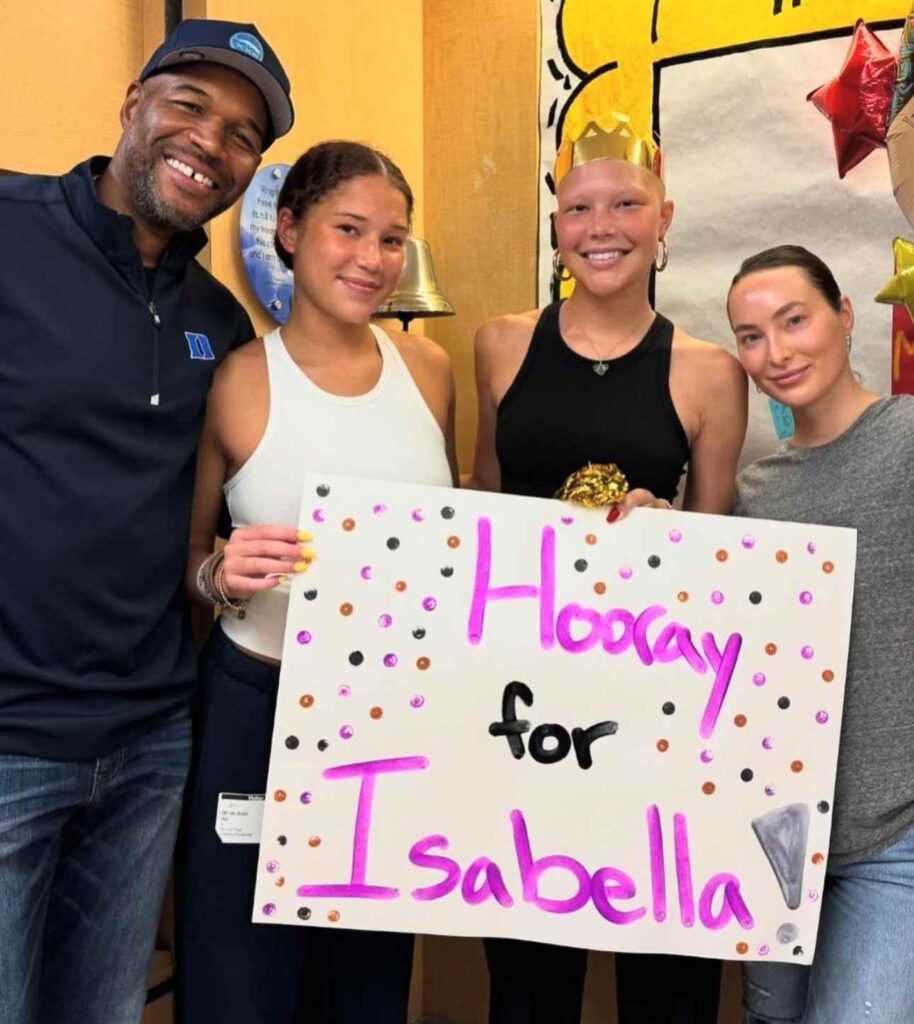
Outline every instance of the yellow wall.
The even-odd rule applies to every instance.
[[[195,8],[205,7],[206,17],[255,22],[280,57],[292,82],[296,121],[291,133],[276,143],[265,156],[265,163],[290,163],[310,145],[323,139],[344,137],[366,142],[387,152],[403,170],[418,200],[413,228],[421,235],[423,220],[423,87],[422,0],[350,0],[328,3],[323,0],[292,0],[259,5],[247,0],[196,0]],[[237,247],[239,207],[216,220],[211,227],[212,270],[247,306],[259,331],[271,329],[272,321],[261,311],[245,277]]]
[[[161,0],[82,0],[75,2],[55,0],[0,0],[0,67],[3,71],[0,92],[0,168],[46,173],[61,173],[91,154],[111,152],[120,134],[118,114],[127,86],[162,36]]]

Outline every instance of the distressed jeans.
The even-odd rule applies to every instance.
[[[907,1024],[914,1021],[914,827],[884,851],[868,860],[829,868],[824,891],[818,940],[813,966],[760,962],[743,965],[745,1024]]]
[[[188,712],[160,724],[129,745],[99,760],[70,762],[0,754],[0,1024],[137,1024],[142,1015],[150,960],[179,819],[181,798],[191,754],[191,726]]]

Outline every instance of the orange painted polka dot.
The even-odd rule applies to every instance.
[[[340,917],[339,911],[335,910],[330,910],[327,915],[327,920],[333,923],[339,921]]]
[[[778,550],[775,555],[776,561],[783,564],[788,560],[788,553],[783,550]]]
[[[300,697],[299,702],[300,706],[304,708],[310,708],[314,703],[314,699],[313,695],[305,694]]]
[[[399,592],[404,592],[407,588],[407,584],[404,580],[400,580],[395,583],[395,589]]]
[[[353,606],[350,602],[346,602],[340,605],[340,613],[344,616],[348,616],[352,614],[353,610]]]
[[[715,555],[716,559],[720,562],[726,562],[729,556],[727,551],[723,549],[718,549]]]
[[[348,532],[352,531],[355,527],[355,520],[351,518],[347,518],[342,521],[342,526],[343,530]]]
[[[423,670],[423,671],[429,668],[430,664],[430,658],[423,656],[418,658],[416,664],[418,669]]]
[[[740,728],[744,727],[747,723],[747,717],[743,714],[737,714],[734,718],[734,724]]]
[[[661,739],[657,741],[656,748],[661,752],[666,752],[669,748],[669,741],[665,739]]]
[[[831,669],[827,669],[822,672],[822,679],[827,683],[831,683],[834,679],[834,673]]]
[[[316,835],[312,835],[308,840],[308,845],[313,848],[320,846],[321,842],[321,837]]]
[[[767,643],[764,648],[766,655],[772,656],[777,653],[777,645],[773,643]]]
[[[370,713],[370,717],[375,720],[380,719],[383,715],[383,710],[380,706],[376,706],[371,708]]]
[[[597,543],[597,539],[596,535],[592,534],[588,534],[585,538],[586,543],[589,545],[593,545]]]
[[[274,793],[274,800],[277,802],[282,802],[286,800],[287,795],[285,791],[281,789],[277,789]]]
[[[795,760],[790,764],[791,771],[795,773],[799,773],[803,771],[804,765],[801,760]]]
[[[749,948],[748,944],[744,942],[738,942],[735,947],[737,953],[742,955],[747,953]]]
[[[824,863],[825,859],[823,853],[817,852],[813,854],[811,859],[813,864],[818,866]]]
[[[834,564],[830,561],[825,561],[822,566],[823,572],[830,575],[834,570]]]
[[[677,595],[677,600],[684,603],[689,600],[689,593],[685,591],[680,591]]]
[[[282,875],[275,880],[275,884],[277,887],[281,887],[285,885],[285,879]]]
[[[708,781],[702,785],[702,792],[707,795],[711,795],[715,792],[716,788],[715,783]]]
[[[447,544],[450,548],[455,549],[460,546],[460,538],[454,535],[448,537]]]
[[[599,581],[594,584],[593,591],[599,595],[605,594],[606,590],[606,585],[603,581]]]

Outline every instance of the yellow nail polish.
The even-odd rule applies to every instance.
[[[278,581],[280,585],[288,582],[288,576],[286,575],[282,575],[278,577]]]
[[[304,530],[300,530],[297,535],[299,540],[303,542],[307,542],[313,540],[312,534]]]
[[[294,564],[294,569],[296,573],[299,573],[305,571],[310,567],[311,561],[309,560],[304,560]]]
[[[303,558],[311,560],[315,559],[315,552],[311,549],[307,547],[303,547],[301,550],[301,554]]]

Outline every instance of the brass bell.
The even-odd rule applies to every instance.
[[[453,315],[454,309],[440,290],[436,278],[429,244],[422,239],[410,236],[405,241],[403,270],[398,285],[385,302],[373,315],[377,317],[396,317],[400,319],[404,330],[408,330],[409,322],[418,317],[427,318]]]

